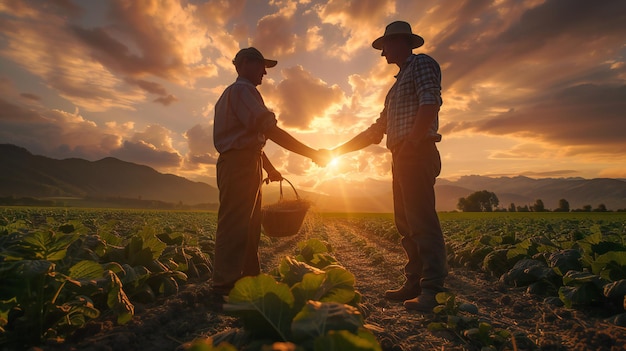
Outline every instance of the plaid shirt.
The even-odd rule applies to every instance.
[[[423,54],[412,54],[403,65],[396,77],[396,81],[387,94],[383,110],[378,118],[371,128],[384,131],[387,135],[387,148],[391,149],[396,145],[402,142],[411,131],[414,125],[420,105],[442,104],[441,91],[441,72],[439,64],[430,56]],[[425,138],[441,139],[438,133],[438,118],[436,118]]]

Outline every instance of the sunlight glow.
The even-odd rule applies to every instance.
[[[340,157],[335,157],[328,163],[327,167],[335,167],[339,166],[340,162]]]

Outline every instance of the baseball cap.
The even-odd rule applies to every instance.
[[[261,60],[265,62],[265,67],[269,68],[273,67],[277,65],[277,61],[273,60],[265,59],[259,50],[253,47],[252,47],[242,49],[238,52],[233,60],[233,64],[236,66],[242,62],[243,58],[252,58]]]

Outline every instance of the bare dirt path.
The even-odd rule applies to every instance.
[[[518,350],[530,349],[553,350],[626,350],[626,329],[606,322],[589,312],[566,309],[544,304],[541,299],[525,294],[525,288],[505,287],[494,278],[487,277],[482,273],[461,268],[451,268],[446,286],[456,297],[457,301],[470,303],[478,306],[478,317],[494,327],[527,336],[533,343],[524,342],[524,338],[520,338],[516,346]],[[401,303],[390,302],[381,297],[386,289],[402,284],[401,274],[405,258],[399,243],[392,243],[362,229],[357,229],[347,221],[338,219],[333,221],[325,221],[326,237],[334,249],[334,254],[344,266],[356,276],[358,288],[363,295],[365,304],[372,307],[367,321],[384,329],[377,335],[384,349],[391,350],[469,350],[480,349],[450,332],[430,332],[427,327],[434,317],[404,310]]]
[[[283,256],[294,254],[297,243],[310,238],[319,238],[332,246],[332,253],[356,278],[356,287],[363,297],[362,301],[367,313],[365,322],[371,325],[384,351],[441,350],[481,350],[453,332],[430,332],[426,326],[438,317],[405,311],[401,303],[387,301],[382,296],[384,290],[402,283],[402,270],[405,260],[404,254],[399,244],[382,239],[362,229],[358,229],[348,221],[340,218],[307,218],[302,232],[294,237],[277,239],[263,238],[260,251],[263,272],[276,268]],[[614,326],[593,315],[593,311],[584,312],[545,305],[539,300],[525,294],[523,289],[502,286],[494,279],[477,272],[464,269],[452,268],[446,285],[459,301],[475,304],[478,308],[480,318],[496,327],[522,333],[534,342],[535,347],[519,342],[517,350],[593,350],[610,351],[623,350],[626,343],[626,329]],[[234,318],[225,315],[211,297],[208,281],[199,281],[185,286],[177,296],[162,299],[153,304],[136,306],[136,315],[131,322],[123,326],[115,325],[113,316],[104,316],[91,323],[71,339],[60,345],[46,345],[43,350],[58,351],[77,350],[144,350],[165,351],[182,350],[185,343],[197,338],[211,337],[224,340],[236,338],[241,324]]]

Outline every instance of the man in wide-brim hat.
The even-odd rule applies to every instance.
[[[383,50],[383,46],[385,39],[395,36],[399,36],[407,38],[410,40],[411,49],[420,48],[424,43],[424,39],[420,36],[416,34],[412,33],[411,27],[409,23],[402,21],[393,22],[387,26],[383,36],[380,37],[373,41],[372,45],[375,49],[379,50]]]
[[[441,159],[435,143],[442,139],[438,131],[438,115],[441,104],[441,70],[439,64],[430,56],[423,54],[413,54],[412,50],[425,44],[423,38],[413,33],[409,23],[397,20],[387,26],[383,35],[372,42],[372,47],[381,51],[388,64],[396,64],[400,70],[393,85],[387,94],[380,118],[366,130],[332,151],[340,153],[355,151],[372,144],[378,144],[387,135],[386,145],[392,154],[394,213],[395,224],[402,237],[401,241],[408,259],[404,271],[406,280],[401,288],[385,291],[385,297],[392,300],[404,301],[404,306],[408,309],[431,313],[437,303],[434,295],[444,290],[444,281],[448,273],[444,240],[435,207],[434,181],[441,171]]]

